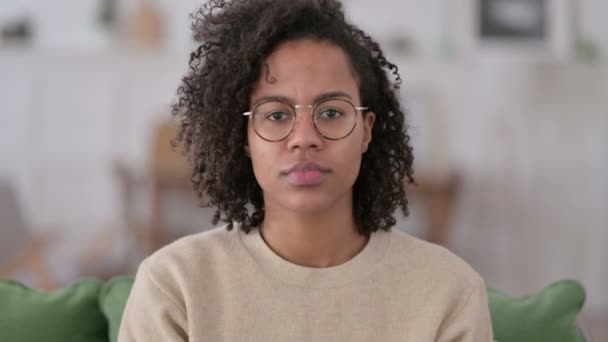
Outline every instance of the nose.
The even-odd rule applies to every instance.
[[[325,142],[323,138],[314,126],[314,122],[312,116],[312,108],[308,108],[300,108],[296,116],[296,122],[293,130],[287,140],[288,149],[292,150],[298,148],[303,150],[312,149],[319,149],[323,147]]]

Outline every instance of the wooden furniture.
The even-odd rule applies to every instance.
[[[27,225],[22,213],[16,194],[10,184],[4,182],[0,182],[0,216],[2,220],[0,224],[1,237],[0,242],[0,278],[7,278],[11,279],[17,277],[22,272],[28,272],[32,274],[34,283],[30,285],[43,290],[51,290],[56,287],[56,283],[52,278],[46,263],[44,253],[47,247],[52,239],[52,235],[33,234]]]
[[[450,174],[449,176],[438,179],[420,177],[417,181],[417,184],[407,186],[407,193],[411,200],[419,200],[423,203],[426,210],[427,231],[426,240],[436,244],[446,246],[449,235],[450,222],[454,206],[460,185],[460,179],[458,175],[454,174]]]
[[[152,208],[148,240],[150,251],[156,250],[168,242],[169,238],[165,223],[166,212],[165,211],[164,200],[170,192],[175,191],[183,192],[189,195],[194,193],[190,180],[191,168],[186,158],[181,153],[180,148],[171,148],[171,141],[174,139],[178,132],[177,126],[172,122],[163,122],[157,127],[153,147],[153,155],[151,167],[152,179]]]
[[[178,131],[176,124],[171,121],[160,122],[155,131],[151,147],[151,155],[149,167],[143,172],[138,173],[131,170],[122,164],[116,163],[115,172],[121,183],[123,203],[122,215],[130,233],[134,238],[139,255],[145,256],[155,251],[172,240],[167,225],[167,213],[166,202],[171,195],[178,194],[197,204],[198,200],[192,187],[191,180],[192,167],[179,148],[172,148],[171,143]],[[134,216],[135,209],[133,204],[136,199],[135,193],[142,188],[148,188],[150,192],[150,201],[149,216],[142,219]]]

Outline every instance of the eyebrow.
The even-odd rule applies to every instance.
[[[317,95],[313,100],[313,104],[330,98],[346,98],[352,101],[352,96],[345,92],[341,91],[331,91],[327,92]],[[296,103],[292,99],[286,96],[278,95],[267,95],[269,96],[264,96],[257,99],[253,103],[253,106],[261,102],[278,101],[292,103]]]

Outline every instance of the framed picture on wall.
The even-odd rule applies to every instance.
[[[458,52],[467,57],[482,58],[517,59],[563,61],[569,60],[573,53],[575,34],[576,1],[566,0],[473,0],[451,1],[447,0],[445,4],[449,17],[445,18],[448,22],[450,39]]]
[[[548,21],[547,4],[547,0],[480,0],[478,8],[477,23],[478,35],[481,40],[514,40],[539,41],[541,42],[547,38],[547,27]]]

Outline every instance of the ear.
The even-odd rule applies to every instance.
[[[369,112],[363,117],[364,123],[363,127],[364,129],[364,136],[362,146],[362,153],[365,153],[367,151],[368,147],[371,142],[372,138],[372,129],[374,125],[375,121],[375,113],[373,112]]]

